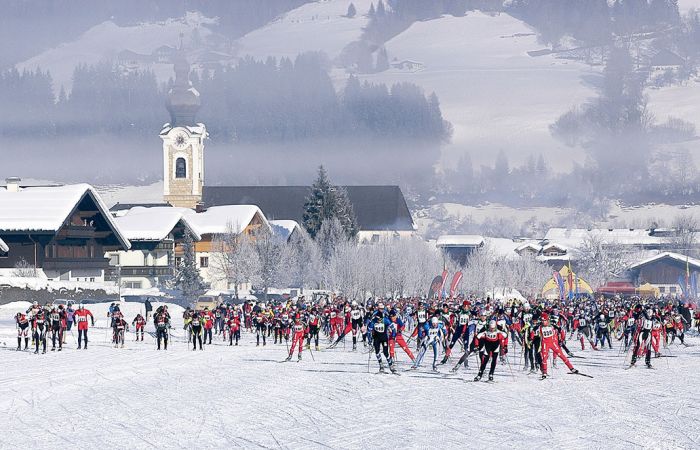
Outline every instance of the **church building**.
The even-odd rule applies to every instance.
[[[163,143],[164,197],[165,204],[202,211],[212,207],[230,205],[257,205],[268,220],[293,221],[301,224],[305,199],[310,194],[310,186],[206,186],[205,181],[205,162],[204,157],[205,141],[208,137],[205,125],[194,120],[201,105],[200,95],[189,80],[190,67],[185,57],[184,52],[180,51],[174,60],[175,81],[166,101],[171,120],[159,133]],[[402,238],[416,235],[416,228],[402,192],[398,186],[345,186],[357,219],[360,241],[373,242],[382,237]]]

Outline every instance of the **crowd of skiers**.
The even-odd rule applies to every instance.
[[[421,299],[370,299],[362,303],[339,298],[309,304],[302,298],[282,303],[247,302],[241,305],[222,304],[212,309],[194,310],[188,307],[183,314],[183,327],[193,350],[201,350],[217,338],[232,346],[238,346],[243,330],[255,336],[255,345],[287,344],[287,362],[296,354],[301,361],[304,348],[320,350],[321,339],[327,340],[329,348],[348,345],[355,352],[360,345],[376,358],[380,372],[390,371],[396,373],[397,347],[401,349],[412,363],[411,370],[421,367],[427,355],[433,356],[430,365],[434,371],[449,361],[456,348],[461,353],[451,372],[467,367],[472,354],[479,363],[475,381],[481,380],[488,368],[488,379],[492,380],[498,363],[509,364],[507,357],[508,349],[520,351],[523,369],[547,378],[549,357],[561,360],[571,373],[580,374],[568,359],[575,356],[566,340],[573,340],[584,351],[587,345],[594,350],[613,348],[613,341],[620,341],[620,354],[629,355],[630,367],[642,357],[650,368],[652,356],[661,357],[661,348],[678,341],[684,345],[686,332],[693,326],[700,334],[700,311],[693,312],[689,304],[674,300],[660,302],[654,299],[574,299],[567,301],[496,302],[489,299],[461,298],[428,301]],[[36,353],[46,352],[49,335],[53,350],[62,350],[66,331],[70,331],[74,322],[78,330],[78,348],[87,348],[89,323],[94,326],[93,314],[81,304],[77,308],[49,305],[41,307],[35,302],[27,311],[16,315],[18,350],[27,348],[31,336]],[[152,318],[158,350],[167,350],[171,331],[171,317],[166,306],[159,306]],[[118,305],[112,304],[108,313],[114,347],[123,347],[130,327]],[[131,321],[136,340],[143,341],[148,318],[138,314]]]

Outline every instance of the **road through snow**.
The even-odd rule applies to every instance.
[[[111,348],[104,327],[90,330],[90,349],[78,351],[71,335],[65,350],[41,355],[14,351],[16,341],[11,308],[1,308],[0,313],[0,424],[0,448],[224,448],[466,448],[504,447],[529,448],[620,448],[625,447],[700,448],[697,405],[700,400],[697,379],[700,366],[700,346],[669,348],[675,358],[654,359],[655,371],[637,367],[626,371],[617,350],[577,352],[587,358],[571,360],[583,372],[591,374],[595,379],[567,375],[561,362],[547,381],[521,372],[517,352],[510,352],[511,373],[507,365],[497,367],[495,383],[469,383],[475,374],[474,364],[454,378],[435,375],[426,368],[399,376],[376,375],[377,365],[372,355],[371,373],[367,369],[368,354],[339,349],[314,352],[315,362],[305,350],[303,362],[277,363],[286,356],[286,345],[255,346],[253,335],[244,332],[241,346],[230,348],[220,338],[201,352],[192,352],[182,338],[181,321],[175,313],[175,339],[167,352],[156,352],[151,336],[136,344],[129,335],[126,349]],[[400,367],[409,367],[402,353]],[[688,338],[690,344],[700,343],[700,338]],[[102,314],[97,326],[107,321]]]

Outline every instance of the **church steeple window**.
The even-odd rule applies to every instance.
[[[185,178],[187,177],[186,162],[184,158],[180,157],[176,159],[175,166],[175,178]]]

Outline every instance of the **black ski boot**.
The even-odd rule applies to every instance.
[[[477,374],[479,375],[475,376],[474,381],[477,382],[481,380],[482,376],[481,374]]]
[[[287,358],[286,357],[285,361],[290,361],[292,358],[292,354],[289,354]]]
[[[489,375],[488,377],[488,381],[493,381],[493,375]]]

